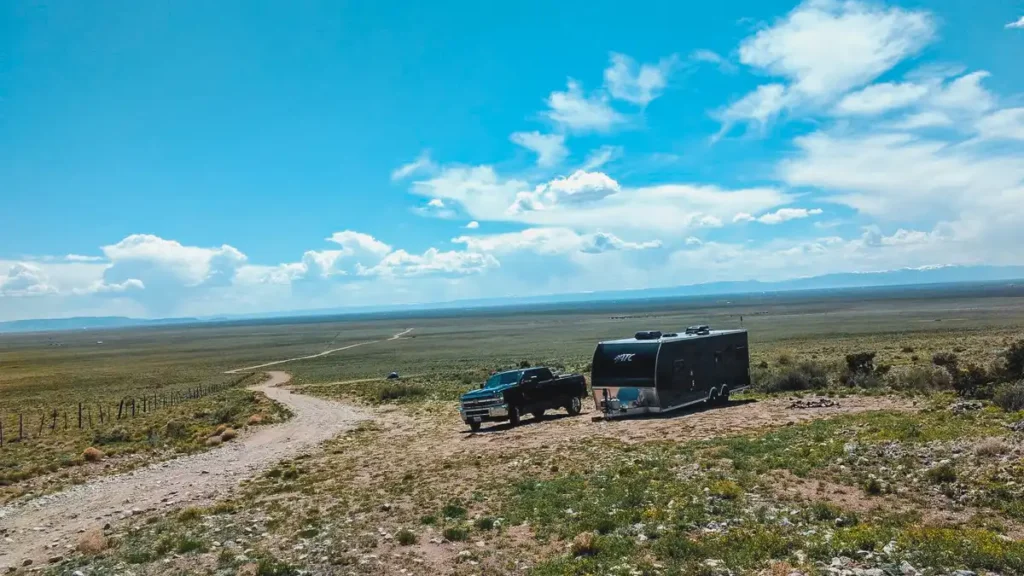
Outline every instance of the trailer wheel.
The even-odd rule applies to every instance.
[[[510,425],[514,427],[519,425],[520,421],[520,412],[518,406],[511,405],[508,410],[509,412],[509,419]]]
[[[723,387],[721,393],[719,397],[719,404],[723,406],[727,405],[729,402],[730,392],[728,387]]]
[[[470,427],[472,432],[477,432],[479,431],[481,427],[481,423],[479,422],[470,422],[469,425]]]
[[[710,392],[709,396],[706,400],[706,404],[710,406],[714,406],[718,405],[719,401],[719,395],[717,390],[713,389]]]
[[[570,401],[566,408],[567,412],[570,416],[574,416],[580,414],[582,407],[582,403],[579,397],[573,397]]]
[[[545,411],[543,409],[539,409],[532,412],[532,415],[535,419],[539,420],[543,419]]]

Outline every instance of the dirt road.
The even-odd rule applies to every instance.
[[[273,361],[257,365],[234,369],[224,372],[227,374],[235,374],[241,372],[253,371],[268,367],[290,362],[319,358],[337,352],[351,349],[357,347],[381,342],[386,340],[369,341],[362,342],[338,348],[331,349],[315,354],[306,356]],[[413,327],[389,337],[386,341],[391,341],[399,339],[411,332]]]
[[[291,377],[283,372],[271,372],[269,380],[253,388],[291,409],[295,416],[285,423],[261,428],[217,449],[140,469],[126,474],[101,478],[53,495],[40,497],[18,505],[0,507],[0,566],[21,566],[24,559],[31,559],[37,565],[53,557],[65,555],[74,547],[79,531],[103,526],[107,522],[152,510],[187,505],[203,505],[223,496],[242,479],[257,474],[283,459],[292,457],[354,426],[369,415],[345,404],[293,393],[278,386],[287,382]]]

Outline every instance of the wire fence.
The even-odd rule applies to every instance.
[[[229,382],[193,387],[148,394],[129,394],[115,401],[89,401],[63,405],[59,408],[50,406],[40,409],[5,413],[0,410],[0,449],[8,445],[74,430],[94,429],[120,421],[144,416],[208,396],[239,385],[253,376],[247,374]]]

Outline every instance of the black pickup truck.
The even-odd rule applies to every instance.
[[[513,426],[518,425],[522,414],[531,414],[538,419],[543,418],[544,411],[565,408],[569,415],[578,415],[582,408],[582,400],[587,394],[587,384],[584,375],[574,374],[554,376],[549,368],[538,367],[495,373],[478,389],[464,394],[460,400],[460,411],[463,421],[467,423],[473,431],[478,431],[483,422],[509,421]]]

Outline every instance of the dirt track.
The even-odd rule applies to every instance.
[[[291,378],[283,372],[270,372],[271,379],[253,388],[293,410],[294,418],[282,424],[263,427],[215,450],[154,465],[125,474],[101,478],[54,495],[41,497],[18,505],[0,507],[0,531],[7,530],[0,542],[0,566],[21,566],[23,559],[32,559],[37,565],[54,556],[66,555],[75,544],[80,531],[102,526],[107,522],[150,510],[187,505],[204,505],[224,495],[242,479],[258,473],[279,461],[311,448],[343,431],[353,427],[369,415],[345,404],[294,393],[279,387]]]

